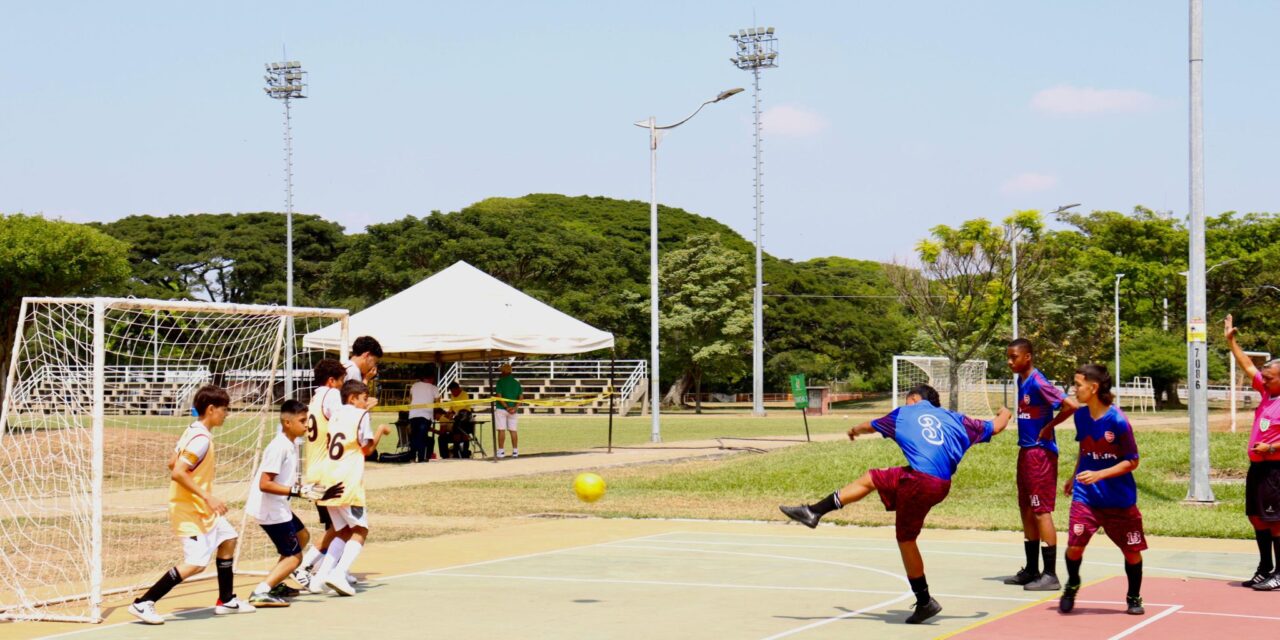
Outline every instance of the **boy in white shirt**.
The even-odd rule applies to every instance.
[[[383,351],[378,341],[370,336],[360,336],[354,341],[351,347],[351,355],[349,359],[342,363],[346,373],[345,381],[356,381],[368,384],[377,374],[377,363],[383,355]]]
[[[409,410],[410,441],[413,460],[417,462],[429,462],[434,448],[432,432],[433,407],[427,406],[437,402],[439,393],[434,374],[427,373],[410,387],[410,405],[422,407]],[[447,456],[447,446],[442,433],[440,446],[441,458]]]
[[[304,442],[305,460],[303,482],[308,484],[317,482],[322,464],[327,456],[329,422],[334,418],[342,407],[341,387],[347,374],[342,363],[334,359],[324,358],[314,366],[314,382],[316,386],[311,395],[311,401],[305,421],[307,425]],[[324,534],[319,545],[308,546],[302,560],[301,567],[293,573],[294,579],[304,587],[310,587],[310,572],[331,548],[340,557],[344,542],[337,538],[326,509],[317,505],[320,521],[324,528]]]
[[[280,560],[251,594],[248,602],[256,607],[285,607],[291,605],[285,598],[299,593],[283,585],[283,580],[299,567],[302,561],[303,549],[309,542],[309,535],[301,521],[291,510],[289,499],[303,494],[303,489],[298,482],[299,460],[295,441],[307,432],[308,408],[298,400],[289,399],[281,405],[281,429],[265,449],[245,506],[246,512],[256,520],[271,540],[280,556]],[[320,497],[333,498],[341,495],[343,488],[340,484],[319,493]]]

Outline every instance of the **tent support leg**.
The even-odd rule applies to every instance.
[[[606,388],[609,393],[608,426],[608,453],[612,453],[612,446],[614,419],[614,393],[616,358],[616,349],[611,349],[611,359],[609,383]]]
[[[499,453],[496,434],[496,403],[491,400],[490,405],[491,441],[494,453],[492,460],[496,464],[499,458]],[[494,386],[492,361],[489,353],[486,349],[485,355],[488,380],[488,385],[491,398],[495,395],[496,391]]]

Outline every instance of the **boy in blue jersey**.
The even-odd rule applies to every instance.
[[[904,405],[884,417],[852,427],[848,433],[849,438],[876,433],[895,441],[907,460],[909,466],[870,470],[852,483],[812,505],[780,506],[781,511],[794,520],[814,529],[823,515],[864,498],[873,491],[877,492],[887,511],[895,511],[896,536],[909,583],[917,599],[913,613],[905,620],[909,624],[919,624],[939,613],[942,606],[929,595],[922,557],[916,542],[928,511],[944,499],[949,491],[952,477],[965,453],[973,444],[987,441],[1006,427],[1011,417],[1010,411],[1004,407],[993,421],[983,421],[942,409],[937,391],[927,385],[918,385],[907,392]]]
[[[1136,505],[1136,483],[1132,473],[1139,466],[1139,456],[1131,426],[1123,412],[1112,405],[1111,378],[1106,368],[1096,364],[1086,364],[1077,369],[1074,377],[1076,397],[1081,406],[1074,415],[1079,445],[1079,457],[1074,477],[1065,484],[1063,493],[1072,497],[1069,524],[1068,549],[1064,555],[1069,577],[1058,607],[1063,614],[1072,611],[1081,583],[1079,572],[1085,547],[1099,528],[1105,529],[1107,536],[1123,551],[1128,582],[1126,612],[1133,615],[1145,614],[1140,592],[1142,577],[1142,551],[1147,549],[1141,514]]]
[[[1004,584],[1019,585],[1030,591],[1055,591],[1061,588],[1056,573],[1056,548],[1057,536],[1052,517],[1058,485],[1058,451],[1053,427],[1069,418],[1077,407],[1074,400],[1066,399],[1058,388],[1048,382],[1034,364],[1034,350],[1031,341],[1020,338],[1009,342],[1006,353],[1008,364],[1017,377],[1018,387],[1017,423],[1019,451],[1016,470],[1018,504],[1024,529],[1024,551],[1027,563],[1014,575],[1004,580]],[[1043,574],[1039,568],[1043,557]]]

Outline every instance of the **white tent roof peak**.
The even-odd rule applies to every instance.
[[[526,354],[556,355],[581,353],[614,347],[613,335],[582,322],[504,283],[464,261],[459,261],[424,280],[351,316],[349,320],[349,339],[367,335],[379,340],[387,360],[428,362],[476,359]],[[336,323],[304,336],[304,348],[339,352],[341,329]]]

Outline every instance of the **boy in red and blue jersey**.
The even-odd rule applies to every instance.
[[[893,440],[902,450],[909,466],[869,470],[857,480],[814,504],[779,507],[788,517],[811,528],[815,528],[822,516],[865,497],[873,491],[877,492],[887,510],[896,512],[895,522],[896,536],[909,582],[917,600],[913,613],[905,620],[909,624],[919,624],[940,612],[942,606],[929,595],[922,557],[916,542],[928,511],[945,498],[958,465],[968,449],[975,444],[988,441],[995,434],[1003,431],[1012,416],[1004,407],[993,421],[980,420],[942,409],[937,391],[927,385],[918,385],[907,392],[905,405],[878,419],[855,426],[848,433],[849,438],[876,433]]]
[[[1095,364],[1087,364],[1078,368],[1074,376],[1077,400],[1081,405],[1074,415],[1079,445],[1079,457],[1074,477],[1064,485],[1064,494],[1072,496],[1069,524],[1068,548],[1064,558],[1069,577],[1058,607],[1063,614],[1073,609],[1081,583],[1079,572],[1085,547],[1100,527],[1123,553],[1128,584],[1126,613],[1139,616],[1145,613],[1140,592],[1142,577],[1142,551],[1147,549],[1141,514],[1136,504],[1137,488],[1133,473],[1139,464],[1139,455],[1131,425],[1123,412],[1112,404],[1111,379],[1105,367]]]
[[[1021,585],[1028,591],[1056,591],[1061,587],[1056,574],[1056,549],[1057,535],[1052,516],[1054,510],[1058,483],[1058,450],[1053,427],[1069,418],[1077,407],[1074,401],[1066,398],[1058,388],[1047,381],[1041,372],[1034,367],[1034,350],[1031,342],[1020,338],[1008,343],[1006,352],[1008,364],[1018,379],[1018,407],[1017,418],[1019,451],[1016,470],[1018,504],[1024,529],[1024,549],[1026,564],[1015,575],[1005,579],[1004,584]],[[1043,557],[1043,574],[1039,568]]]

